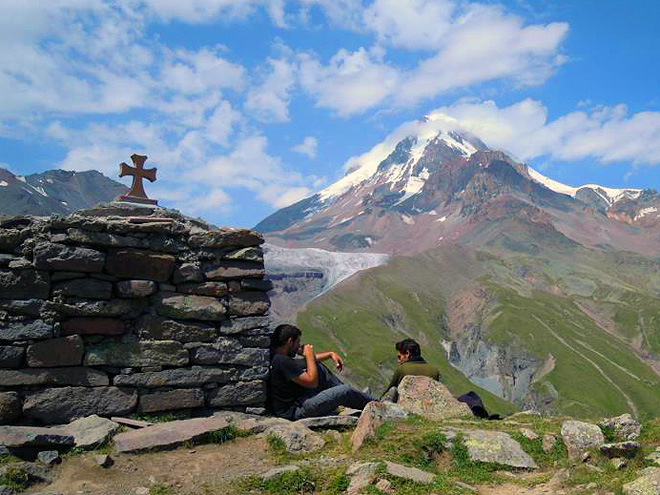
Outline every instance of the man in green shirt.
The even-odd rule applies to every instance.
[[[413,339],[405,339],[395,344],[397,355],[398,366],[384,394],[381,399],[395,402],[398,396],[396,389],[404,376],[411,375],[416,375],[427,376],[439,382],[441,377],[437,368],[424,360],[421,355],[421,350],[419,344]]]

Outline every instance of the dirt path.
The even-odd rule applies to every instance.
[[[499,485],[485,486],[479,487],[478,492],[481,495],[561,495],[569,493],[556,484],[548,482],[534,487],[527,487],[515,484],[509,483]]]
[[[26,494],[45,491],[70,495],[136,495],[136,489],[140,487],[148,488],[155,483],[171,486],[171,495],[197,495],[205,493],[205,486],[211,489],[218,485],[237,478],[261,473],[273,467],[264,438],[248,437],[234,440],[221,445],[201,445],[190,448],[182,447],[173,451],[149,453],[138,455],[111,455],[116,462],[110,469],[104,469],[97,465],[92,454],[84,454],[66,459],[54,472],[56,480],[52,485],[31,488]]]

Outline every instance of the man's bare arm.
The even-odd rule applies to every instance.
[[[335,363],[335,367],[340,371],[342,371],[344,367],[344,362],[342,358],[336,353],[332,351],[326,351],[328,352],[323,352],[316,354],[316,360],[323,361],[328,359],[332,359]]]
[[[318,385],[318,371],[313,350],[313,346],[309,345],[305,345],[303,351],[303,355],[306,361],[306,371],[291,380],[295,383],[306,388],[315,389]]]

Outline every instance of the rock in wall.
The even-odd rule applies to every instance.
[[[172,210],[126,203],[109,203],[65,217],[16,217],[0,220],[0,424],[25,422],[58,423],[91,414],[112,415],[194,408],[239,409],[264,406],[269,340],[268,318],[270,282],[265,280],[261,236],[249,230],[217,229]]]

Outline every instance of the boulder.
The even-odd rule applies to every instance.
[[[372,401],[367,404],[360,415],[356,428],[353,433],[350,440],[353,452],[357,451],[366,440],[374,438],[376,428],[386,421],[404,419],[410,416],[409,412],[399,405],[389,402],[384,402]]]
[[[61,388],[54,388],[36,392],[29,392],[25,394],[25,400],[23,406],[23,414],[27,417],[48,424],[69,422],[73,419],[88,416],[93,414],[108,415],[123,415],[132,412],[137,404],[137,392],[134,390],[120,389],[116,387],[65,387]]]
[[[111,275],[121,278],[125,278],[145,280],[150,280],[160,282],[167,282],[174,270],[176,262],[174,256],[167,254],[160,254],[147,251],[131,249],[121,249],[110,251],[107,257],[106,266],[106,271]]]
[[[455,399],[445,385],[426,376],[404,376],[398,387],[398,404],[412,413],[418,414],[425,418],[432,420],[441,420],[466,416],[471,416],[471,411],[468,405]]]
[[[376,472],[380,464],[376,462],[364,462],[362,463],[355,463],[348,467],[345,474],[349,479],[349,485],[346,493],[349,495],[358,495],[365,488],[375,481]]]
[[[198,440],[211,433],[226,428],[230,424],[223,418],[218,416],[160,423],[144,428],[120,433],[114,437],[115,448],[117,453],[135,452],[153,449],[173,448],[186,442]]]
[[[292,423],[288,424],[279,424],[272,426],[265,430],[264,435],[279,438],[284,444],[287,451],[294,453],[299,453],[312,452],[320,449],[326,444],[322,437],[303,425]]]
[[[386,469],[389,474],[396,477],[415,482],[425,484],[430,484],[436,479],[434,474],[415,468],[409,467],[387,461],[385,461]]]
[[[627,483],[622,486],[622,490],[625,495],[660,495],[660,467],[647,467],[640,472],[640,476],[634,481]]]
[[[75,440],[73,436],[64,432],[57,428],[38,427],[26,426],[0,426],[0,444],[10,448],[33,447],[70,447],[75,444]]]
[[[604,436],[600,428],[596,425],[584,422],[570,420],[562,422],[561,433],[563,441],[567,448],[570,459],[575,459],[580,457],[585,452],[591,448],[600,448],[604,443]]]
[[[93,449],[105,443],[112,434],[116,432],[120,425],[118,423],[94,414],[86,417],[75,420],[68,424],[57,428],[64,434],[73,436],[74,440],[76,446],[86,449]]]
[[[166,292],[156,295],[154,303],[156,310],[159,315],[187,320],[195,320],[218,321],[223,320],[227,311],[223,304],[215,297],[192,295],[184,295],[176,293]]]
[[[22,270],[0,270],[0,299],[48,299],[50,291],[50,281],[47,272],[29,269]]]
[[[622,441],[634,440],[639,437],[641,430],[641,424],[634,419],[630,414],[626,413],[617,417],[605,419],[597,425],[604,430],[610,430],[616,437]]]
[[[34,249],[34,263],[37,269],[98,273],[102,272],[105,262],[105,254],[95,250],[78,247],[71,247],[60,244],[50,243],[38,243]]]
[[[170,391],[145,394],[140,395],[138,406],[138,412],[153,412],[189,408],[203,407],[205,402],[204,394],[201,389],[176,389]]]
[[[21,416],[22,409],[22,404],[18,393],[14,392],[0,392],[0,425],[6,424],[10,424]],[[0,445],[4,444],[0,441]]]
[[[33,344],[28,346],[26,355],[28,367],[49,367],[72,366],[79,366],[82,362],[84,351],[84,344],[82,338],[76,334],[70,336],[51,339]]]
[[[633,441],[624,441],[626,442],[608,443],[604,444],[600,446],[600,451],[605,455],[610,458],[621,457],[633,457],[641,447],[640,443]]]
[[[538,467],[534,461],[509,434],[503,432],[479,430],[465,430],[461,431],[451,430],[446,430],[442,432],[451,440],[460,432],[463,436],[463,440],[471,460],[479,462],[495,463],[516,468],[535,469]]]
[[[327,416],[323,417],[305,418],[297,421],[294,423],[302,424],[311,429],[321,429],[344,428],[353,427],[358,423],[359,419],[353,416]]]
[[[124,322],[120,319],[110,318],[79,317],[66,320],[61,324],[62,334],[67,335],[77,334],[82,335],[102,335],[115,336],[124,334],[125,330]]]

